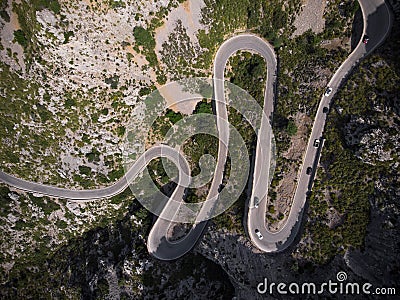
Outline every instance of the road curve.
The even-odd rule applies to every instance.
[[[243,50],[248,50],[257,52],[267,61],[268,73],[267,85],[273,85],[276,77],[269,74],[276,74],[276,58],[272,47],[264,40],[254,35],[248,34],[243,34],[231,38],[224,42],[218,50],[214,62],[214,73],[213,82],[215,105],[219,137],[218,160],[215,169],[214,176],[207,199],[199,214],[197,219],[202,220],[208,219],[204,214],[213,208],[204,206],[213,202],[208,200],[218,197],[218,189],[222,181],[224,174],[224,168],[228,151],[227,147],[229,138],[229,129],[226,122],[222,122],[228,118],[224,92],[224,70],[229,57],[238,51]],[[180,257],[192,249],[201,236],[207,224],[207,221],[202,221],[192,226],[190,230],[182,239],[175,241],[169,241],[167,238],[169,229],[172,223],[165,218],[161,214],[153,226],[149,234],[147,247],[150,254],[158,258],[164,260],[172,260]],[[265,149],[270,149],[270,135],[273,133],[267,118],[262,118],[261,131],[265,132],[264,138],[261,139],[263,144],[261,151]],[[266,89],[265,98],[271,100],[266,107],[267,116],[272,115],[273,105],[273,93],[270,89]],[[168,211],[168,203],[163,210]],[[269,166],[269,162],[263,165]],[[259,156],[265,158],[264,154]]]
[[[267,252],[281,251],[288,247],[293,241],[298,232],[306,199],[306,194],[311,188],[313,176],[308,176],[305,171],[308,166],[314,166],[319,152],[313,146],[313,140],[321,138],[327,115],[322,111],[325,106],[329,107],[332,97],[344,79],[361,58],[370,53],[381,44],[388,34],[391,26],[391,18],[390,11],[383,0],[359,0],[364,20],[364,27],[363,34],[368,34],[371,40],[366,46],[360,41],[355,49],[337,71],[329,82],[329,86],[333,88],[333,94],[329,97],[322,97],[315,119],[311,135],[308,144],[292,206],[287,220],[283,227],[277,232],[268,231],[265,222],[266,204],[269,179],[270,154],[272,133],[271,120],[273,111],[274,91],[274,86],[276,75],[276,58],[272,47],[265,41],[251,34],[243,34],[232,38],[223,43],[217,53],[214,65],[214,95],[216,102],[217,125],[219,133],[219,141],[218,160],[208,199],[218,197],[218,188],[222,181],[224,167],[226,162],[229,133],[226,123],[221,123],[220,119],[227,120],[227,113],[224,97],[223,81],[225,65],[230,56],[240,50],[248,50],[258,52],[267,62],[267,77],[264,98],[264,114],[261,121],[261,126],[258,132],[252,194],[247,216],[247,230],[253,244],[261,250]],[[128,170],[125,176],[109,187],[93,190],[71,190],[40,184],[19,179],[0,171],[0,180],[19,189],[59,198],[64,198],[76,201],[90,201],[97,199],[112,197],[125,190],[128,186],[143,170],[152,159],[159,157],[166,157],[172,160],[179,168],[179,182],[171,198],[177,201],[182,201],[190,170],[186,160],[177,150],[165,145],[160,145],[147,150]],[[172,222],[162,219],[163,213],[169,210],[169,201],[151,230],[148,240],[148,249],[151,254],[160,259],[167,260],[176,259],[191,250],[200,237],[208,222],[204,221],[195,224],[185,237],[175,242],[167,241],[167,231]],[[259,197],[262,201],[257,208],[253,206],[255,197]],[[264,237],[261,241],[255,233],[255,229],[259,230]]]
[[[86,190],[74,190],[61,188],[49,185],[46,185],[24,180],[0,171],[0,180],[9,185],[21,190],[40,194],[53,197],[62,198],[79,202],[83,202],[112,197],[124,191],[129,185],[143,170],[148,164],[152,160],[159,157],[166,157],[179,166],[179,177],[178,186],[184,186],[189,179],[190,172],[190,168],[186,160],[182,154],[175,149],[165,145],[160,145],[153,147],[140,156],[135,162],[127,171],[125,175],[111,186],[105,188]]]
[[[262,187],[268,187],[268,178],[264,177],[259,178],[258,183],[254,181],[252,193],[251,204],[248,213],[247,231],[252,242],[256,247],[265,252],[275,252],[282,251],[292,244],[299,231],[308,192],[311,191],[312,184],[321,150],[313,146],[315,139],[321,139],[326,121],[326,113],[323,112],[325,106],[329,108],[333,96],[353,68],[364,57],[369,54],[385,40],[389,33],[392,23],[390,10],[384,0],[359,0],[364,22],[363,33],[357,46],[337,70],[329,82],[328,86],[334,90],[329,97],[324,96],[322,97],[315,117],[314,122],[298,180],[296,189],[288,217],[284,225],[276,232],[272,232],[268,230],[265,223],[266,203],[265,197],[257,209],[254,206],[254,197],[261,197],[266,194],[262,191]],[[365,45],[362,41],[364,35],[369,35],[369,43]],[[260,241],[255,232],[257,228],[263,237]],[[306,171],[308,167],[312,167],[313,171],[311,175],[307,175]],[[255,167],[257,170],[257,163]]]

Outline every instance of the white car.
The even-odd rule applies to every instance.
[[[315,148],[319,148],[320,144],[320,140],[319,139],[315,139],[313,145]]]
[[[330,96],[333,90],[331,87],[328,87],[325,92],[325,96],[327,97]]]
[[[259,239],[260,240],[264,239],[263,238],[263,237],[258,229],[255,229],[255,232]]]

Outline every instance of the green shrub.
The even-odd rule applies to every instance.
[[[26,48],[28,44],[28,41],[24,32],[20,29],[19,29],[15,31],[14,32],[14,38],[17,43],[19,43],[22,47]]]
[[[105,83],[109,84],[112,90],[113,89],[117,89],[119,82],[119,76],[115,75],[111,77],[105,79]]]
[[[117,128],[117,132],[118,136],[122,137],[122,135],[123,137],[126,131],[126,128],[124,126],[120,126]]]
[[[149,50],[154,49],[155,45],[155,41],[153,37],[150,32],[142,27],[138,26],[136,26],[133,31],[133,34],[135,38],[137,44],[142,46]]]
[[[124,175],[124,169],[122,166],[120,169],[114,170],[108,174],[111,181],[114,181],[120,178]]]
[[[71,108],[72,106],[76,106],[76,101],[72,98],[68,98],[65,100],[64,107],[67,108]]]
[[[158,74],[156,77],[157,82],[161,85],[164,85],[167,81],[167,77],[163,74]]]
[[[150,94],[151,90],[149,87],[144,87],[139,90],[139,94],[140,96],[144,96]]]
[[[0,12],[0,17],[3,18],[4,21],[9,22],[10,22],[10,17],[8,13],[6,12],[8,11],[2,10]]]
[[[289,120],[289,122],[288,122],[286,130],[289,135],[292,136],[296,135],[298,129],[296,125],[293,120]]]
[[[46,109],[44,105],[37,104],[37,107],[38,113],[40,117],[42,122],[44,123],[52,118],[52,113]]]
[[[178,113],[175,112],[170,109],[167,109],[166,116],[172,124],[174,124],[183,118],[182,114],[178,112]]]
[[[65,221],[61,220],[57,220],[56,222],[56,226],[61,229],[65,229],[69,226],[68,225]]]
[[[56,0],[41,0],[46,3],[48,8],[56,14],[59,14],[61,9],[59,2]]]
[[[91,174],[91,168],[86,166],[79,166],[79,170],[80,174],[89,175]]]
[[[67,44],[69,41],[70,37],[74,36],[74,35],[73,31],[66,31],[68,32],[64,32],[64,39],[63,44]]]
[[[197,103],[193,113],[196,114],[205,113],[209,114],[213,114],[212,107],[212,106],[211,102],[207,102],[207,100],[203,99],[202,101]]]
[[[122,0],[110,0],[110,5],[113,9],[118,8],[122,8],[126,7],[125,1],[124,3]]]
[[[85,155],[89,162],[96,162],[100,161],[100,153],[97,149],[93,148],[92,151],[93,152],[88,153]]]

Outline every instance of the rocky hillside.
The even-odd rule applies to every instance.
[[[91,188],[109,185],[122,176],[122,144],[129,119],[148,93],[170,81],[188,76],[210,76],[213,56],[224,39],[238,32],[251,31],[265,38],[274,46],[280,61],[278,89],[274,127],[277,143],[277,167],[271,197],[272,206],[266,219],[276,227],[283,218],[290,199],[290,188],[293,184],[304,144],[319,99],[330,76],[345,58],[360,34],[351,36],[353,16],[358,7],[355,1],[301,1],[190,0],[186,1],[82,0],[1,0],[0,8],[0,169],[25,179],[72,188]],[[397,16],[391,35],[383,46],[361,63],[337,95],[330,110],[321,162],[298,243],[283,253],[271,255],[261,253],[251,245],[243,229],[246,193],[228,211],[211,221],[207,232],[191,253],[175,262],[159,262],[147,254],[146,241],[153,218],[134,198],[129,190],[111,199],[83,204],[26,193],[0,185],[0,268],[0,298],[11,299],[41,298],[92,299],[264,299],[257,291],[257,285],[265,279],[275,282],[324,282],[335,279],[338,271],[346,271],[349,282],[370,282],[373,286],[400,287],[399,188],[400,67],[398,58],[400,54],[399,1],[391,0]],[[263,94],[256,86],[262,86],[263,76],[259,76],[259,85],[249,85],[262,66],[254,55],[232,58],[229,80],[240,86],[254,88],[254,93]],[[171,111],[163,118],[169,122],[175,114]],[[277,196],[275,191],[285,191],[285,197]],[[276,294],[275,299],[287,299]]]

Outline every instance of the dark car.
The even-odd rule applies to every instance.
[[[328,113],[329,112],[329,108],[327,107],[323,107],[323,113]]]
[[[309,175],[312,173],[312,167],[308,167],[306,171],[306,174]]]
[[[259,198],[258,197],[254,197],[254,207],[257,208],[258,208],[260,202],[261,202]]]
[[[327,97],[329,97],[331,94],[333,90],[331,87],[328,87],[326,90],[324,95]]]
[[[363,39],[363,43],[366,44],[368,43],[369,39],[370,38],[366,35],[364,35]]]

